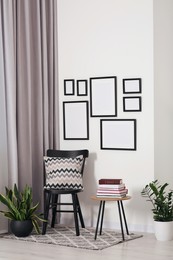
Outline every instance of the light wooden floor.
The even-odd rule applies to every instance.
[[[160,242],[156,240],[153,234],[145,234],[142,238],[119,244],[115,246],[102,250],[98,251],[90,250],[78,249],[67,247],[34,243],[23,242],[11,240],[0,239],[0,260],[47,260],[51,259],[62,260],[80,260],[78,259],[87,260],[169,260],[173,260],[173,241],[165,242]]]

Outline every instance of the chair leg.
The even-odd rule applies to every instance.
[[[79,236],[80,235],[79,228],[78,218],[77,211],[77,205],[76,194],[72,194],[73,207],[74,213],[75,226],[76,230],[76,236]]]
[[[44,219],[48,221],[45,222],[43,222],[42,233],[43,236],[46,232],[48,222],[49,209],[50,205],[51,193],[44,191]]]
[[[56,214],[57,206],[58,194],[53,194],[52,197],[52,217],[51,226],[53,229],[55,224]]]
[[[80,221],[82,229],[83,228],[85,228],[85,226],[82,213],[79,201],[78,196],[76,193],[76,199],[78,211]]]

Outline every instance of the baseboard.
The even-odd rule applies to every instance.
[[[144,225],[128,224],[129,233],[130,232],[135,232],[150,233],[154,233],[154,229],[153,225]],[[115,223],[109,221],[104,221],[103,226],[103,228],[111,229],[120,230],[120,224],[119,222]],[[74,219],[63,218],[60,222],[61,224],[66,225],[74,225]],[[96,227],[96,223],[93,223],[91,226],[91,221],[89,220],[85,220],[85,226],[88,227]]]
[[[8,230],[0,230],[0,234],[3,234],[8,232]]]
[[[154,233],[154,230],[152,225],[140,225],[132,224],[128,224],[128,228],[129,232],[135,232],[150,233]],[[103,226],[103,228],[113,229],[120,230],[120,223],[112,223],[104,221]],[[125,227],[123,223],[124,228],[125,230]]]

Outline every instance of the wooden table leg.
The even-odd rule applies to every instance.
[[[122,221],[121,210],[119,201],[117,201],[119,214],[120,222],[121,229],[122,235],[122,240],[124,241],[125,240],[124,236],[123,225]]]
[[[99,225],[100,215],[102,207],[102,201],[100,201],[100,203],[98,215],[96,227],[95,234],[95,241],[97,238],[98,227]]]
[[[102,228],[104,215],[105,205],[105,201],[103,201],[102,211],[101,218],[100,231],[100,236],[102,233]]]
[[[121,200],[120,203],[123,215],[125,225],[126,229],[127,236],[128,234],[129,236],[129,232],[126,219],[125,213],[123,205],[123,203]]]

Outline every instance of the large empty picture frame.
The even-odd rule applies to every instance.
[[[116,77],[114,76],[112,77],[104,77],[90,78],[90,109],[91,117],[98,117],[105,116],[103,117],[117,116],[117,94]]]
[[[126,112],[140,112],[142,110],[141,105],[141,97],[123,97],[123,110]]]
[[[88,140],[89,138],[89,124],[88,105],[88,101],[72,101],[70,102],[63,102],[63,119],[64,135],[64,139],[67,140]]]
[[[101,149],[114,150],[136,150],[136,119],[111,119],[113,120],[106,119],[102,119],[101,121],[100,119],[101,139]]]
[[[123,79],[123,93],[126,94],[141,93],[142,89],[141,88],[141,78],[131,78],[127,79]]]

